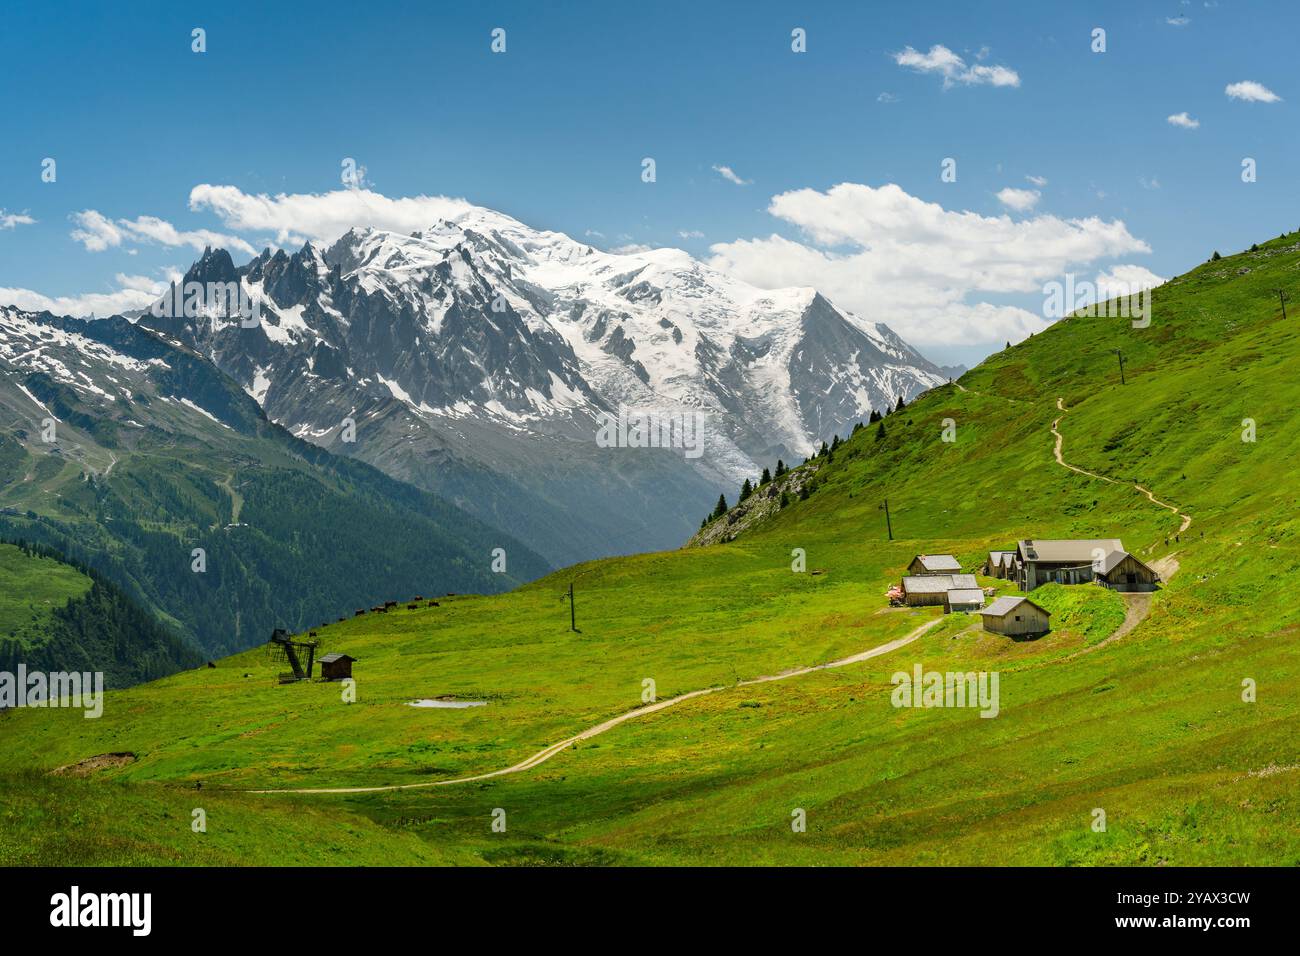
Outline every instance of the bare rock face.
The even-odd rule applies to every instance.
[[[815,459],[759,487],[747,498],[733,507],[722,517],[712,520],[688,541],[684,547],[701,547],[732,541],[742,534],[764,523],[782,509],[781,499],[784,494],[788,505],[797,501],[804,488],[810,486],[824,461]]]

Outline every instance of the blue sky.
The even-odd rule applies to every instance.
[[[248,203],[266,194],[282,239],[311,234],[312,215],[272,201],[279,194],[325,197],[340,191],[340,161],[350,156],[366,169],[365,191],[387,197],[454,196],[608,248],[638,244],[680,246],[757,284],[815,284],[839,304],[894,327],[937,360],[969,362],[1034,328],[1044,279],[1067,269],[1089,277],[1121,265],[1171,277],[1207,257],[1300,227],[1294,44],[1300,17],[1294,2],[1095,3],[660,3],[316,3],[275,13],[265,4],[10,4],[0,49],[6,104],[0,185],[0,297],[31,307],[40,297],[113,302],[193,260],[202,229],[261,247],[278,229],[242,223],[229,206],[191,209],[191,191],[201,184],[233,187]],[[118,233],[116,245],[76,239],[90,210]],[[491,30],[506,29],[506,53],[491,53]],[[807,30],[807,53],[791,51],[791,30]],[[206,29],[207,53],[191,52],[193,28]],[[957,181],[940,182],[940,163],[957,159]],[[1106,29],[1106,53],[1090,51],[1093,28]],[[1257,182],[1240,180],[1245,157],[1257,160]],[[57,160],[57,181],[40,180],[45,157]],[[645,156],[656,162],[656,182],[640,179]],[[1185,112],[1198,127],[1168,122]],[[1229,85],[1259,84],[1229,97]]]

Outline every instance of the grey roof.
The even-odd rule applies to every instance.
[[[995,567],[1000,566],[1005,560],[1009,564],[1009,559],[1015,556],[1017,552],[1013,551],[989,551],[989,557],[991,565]]]
[[[906,576],[902,579],[903,590],[910,593],[941,593],[954,589],[978,589],[979,586],[975,574],[938,574],[934,575]]]
[[[920,561],[923,567],[932,572],[944,572],[961,571],[961,566],[954,556],[947,554],[934,555],[922,554],[916,556],[913,560]]]
[[[960,589],[950,589],[947,593],[947,600],[949,604],[975,604],[982,605],[984,600],[984,594],[982,589],[978,588],[969,589],[964,588]]]
[[[1136,562],[1149,570],[1153,570],[1147,564],[1128,552],[1120,550],[1108,553],[1100,564],[1097,570],[1104,575],[1109,573],[1125,559],[1130,557]]]
[[[356,659],[347,654],[335,652],[323,656],[317,660],[321,663],[331,663],[342,659],[346,659],[355,661]]]
[[[1045,614],[1050,617],[1049,611],[1024,596],[1004,595],[996,599],[978,613],[990,616],[1001,617],[1012,611],[1022,603],[1027,603],[1037,608]]]
[[[1056,563],[1074,563],[1080,565],[1091,565],[1094,560],[1094,552],[1100,550],[1104,555],[1114,551],[1124,551],[1121,539],[1027,539],[1019,542],[1017,551],[1025,560]]]
[[[904,591],[917,594],[928,593],[942,593],[954,588],[954,576],[943,574],[938,575],[906,576],[902,579],[902,586]]]

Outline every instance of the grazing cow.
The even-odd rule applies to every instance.
[[[365,609],[357,609],[354,616],[361,616],[367,613]]]
[[[440,607],[439,602],[430,600],[427,604],[426,607]]]
[[[407,607],[408,610],[414,610],[418,608],[418,604],[408,604]]]

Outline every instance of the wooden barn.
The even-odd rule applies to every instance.
[[[901,586],[904,603],[910,606],[944,606],[946,599],[949,590],[978,589],[978,583],[974,575],[966,574],[944,574],[938,575],[904,576]]]
[[[914,576],[939,575],[947,575],[961,572],[961,566],[952,555],[931,555],[924,554],[915,556],[909,565],[906,574]]]
[[[348,679],[352,677],[352,664],[357,660],[346,653],[330,653],[320,658],[318,662],[320,666],[321,676],[323,680],[331,681]]]
[[[980,588],[954,588],[947,591],[945,595],[944,607],[945,613],[949,613],[961,611],[976,611],[982,608],[984,604],[984,591]]]
[[[990,551],[984,566],[984,572],[987,576],[1002,579],[1012,577],[1016,552],[1012,551]]]
[[[1104,587],[1123,592],[1137,592],[1154,591],[1160,576],[1152,568],[1129,553],[1121,550],[1112,552],[1105,556],[1094,570],[1094,581]]]
[[[1020,590],[1027,593],[1046,583],[1073,584],[1095,583],[1119,591],[1154,591],[1160,578],[1155,571],[1125,550],[1120,539],[1028,539],[1019,542],[1011,561],[1012,573],[1007,576],[1016,582]]]
[[[979,611],[982,616],[984,630],[994,633],[1011,636],[1046,634],[1050,629],[1050,612],[1025,597],[1007,595],[997,598],[986,608]]]

